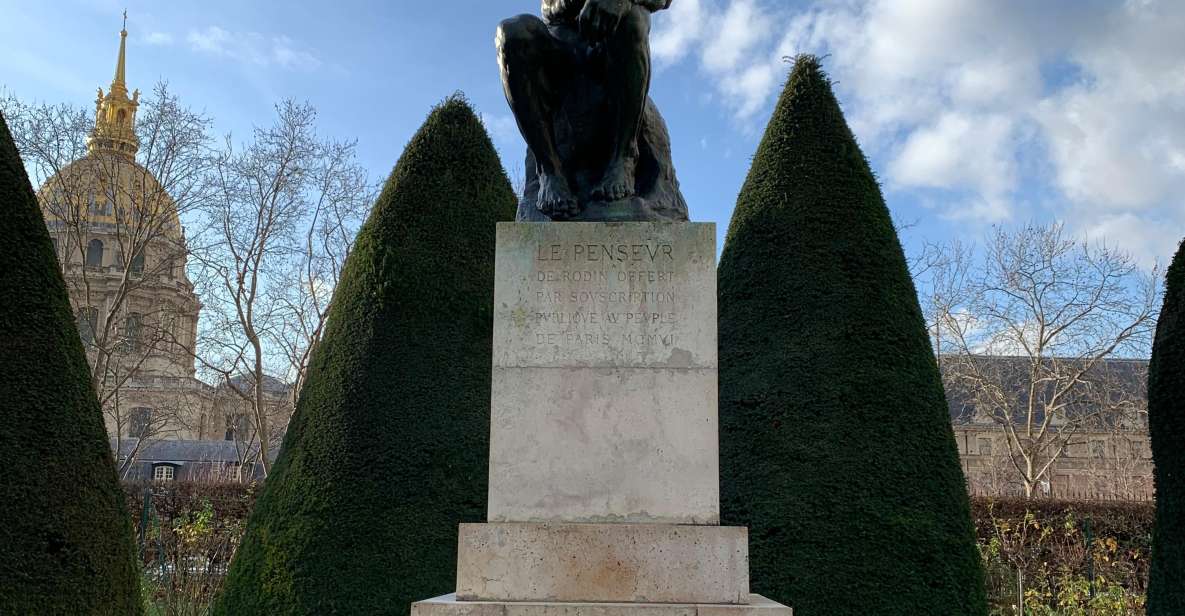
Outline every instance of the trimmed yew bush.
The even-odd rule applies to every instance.
[[[816,57],[804,56],[796,62],[756,154],[733,215],[719,269],[722,513],[728,523],[750,526],[752,590],[794,607],[796,615],[979,615],[987,612],[983,578],[969,511],[969,502],[939,374],[900,243],[876,180],[850,130]]]
[[[324,339],[315,351],[282,451],[258,499],[215,613],[234,616],[297,614],[408,614],[410,603],[454,591],[458,523],[484,521],[486,503],[495,225],[514,217],[516,198],[487,133],[467,102],[453,97],[435,109],[408,145],[359,234],[335,294]]]
[[[41,211],[6,122],[0,115],[0,267],[0,464],[5,468],[0,478],[0,614],[85,614],[126,616],[142,613],[139,578],[127,509],[117,478],[98,400],[92,386],[85,353],[73,318],[67,291]]]
[[[1167,272],[1164,304],[1158,322],[1149,371],[1148,404],[1150,436],[1155,467],[1154,476],[1156,491],[1156,523],[1153,537],[1152,564],[1149,583],[1147,610],[1148,616],[1165,616],[1185,614],[1185,242],[1183,242]]]

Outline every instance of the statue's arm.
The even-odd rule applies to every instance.
[[[670,7],[672,0],[633,0],[635,4],[653,12],[666,9]]]

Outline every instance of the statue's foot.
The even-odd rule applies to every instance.
[[[621,161],[613,161],[608,166],[599,185],[592,192],[592,197],[597,200],[611,202],[627,198],[634,194],[634,188],[627,172],[625,163]]]
[[[577,200],[573,195],[567,181],[562,175],[540,174],[540,188],[538,193],[537,206],[540,211],[551,219],[567,219],[579,215],[579,208]]]

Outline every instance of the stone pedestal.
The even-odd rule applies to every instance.
[[[721,605],[698,603],[558,603],[470,601],[457,601],[456,595],[446,595],[411,604],[411,616],[793,616],[792,611],[784,605],[758,595],[749,595],[749,603],[742,605]]]
[[[693,603],[743,604],[749,600],[747,532],[745,528],[656,524],[561,524],[495,523],[461,525],[456,595],[460,600]]]
[[[628,522],[691,524],[719,523],[715,230],[714,224],[670,223],[513,223],[500,225],[497,236],[488,520],[532,522]]]
[[[464,524],[459,531],[457,593],[413,604],[413,616],[788,616],[791,609],[749,593],[747,532],[745,528],[719,527],[715,225],[696,223],[502,223],[497,235],[488,524]]]
[[[748,603],[743,605],[636,603],[554,602],[509,602],[459,601],[453,593],[433,599],[413,603],[410,616],[792,616],[792,609],[756,594],[750,595]]]

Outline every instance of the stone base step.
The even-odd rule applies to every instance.
[[[455,594],[449,594],[437,598],[413,603],[410,616],[793,616],[791,608],[755,594],[749,595],[748,604],[741,605],[705,604],[617,603],[504,602],[458,601]]]
[[[741,527],[640,524],[490,523],[460,525],[458,553],[457,597],[463,601],[679,603],[684,604],[744,604],[749,598],[747,528]]]

